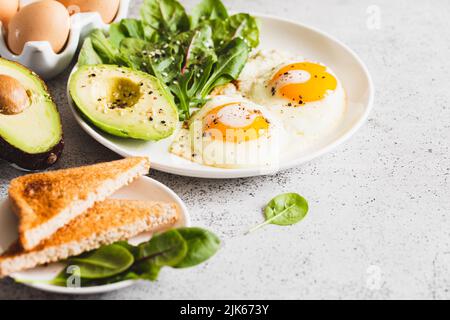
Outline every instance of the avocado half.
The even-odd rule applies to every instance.
[[[172,96],[165,86],[155,77],[143,72],[113,65],[86,65],[79,68],[71,77],[69,81],[69,90],[72,98],[81,114],[90,122],[101,130],[115,136],[150,141],[157,141],[172,135],[178,123],[178,111]]]
[[[17,63],[0,58],[0,76],[2,80],[0,87],[0,120],[0,158],[9,162],[23,169],[33,171],[46,169],[58,161],[64,148],[62,127],[59,114],[56,106],[52,100],[45,84],[34,72]],[[15,112],[8,112],[8,109]]]

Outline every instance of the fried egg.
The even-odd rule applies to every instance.
[[[219,95],[214,97],[192,116],[186,128],[181,129],[177,137],[170,148],[170,152],[189,160],[205,165],[224,168],[237,168],[253,166],[266,166],[277,165],[285,139],[283,139],[285,133],[279,120],[274,117],[263,107],[240,97]]]
[[[320,63],[306,60],[302,57],[295,56],[279,51],[260,51],[250,58],[239,79],[239,91],[248,99],[266,107],[280,118],[288,132],[292,135],[316,139],[325,135],[338,125],[345,111],[346,105],[346,96],[340,81],[330,68]]]

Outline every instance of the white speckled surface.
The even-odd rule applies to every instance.
[[[188,299],[245,298],[266,299],[347,298],[450,298],[450,91],[448,87],[450,80],[450,2],[446,0],[405,1],[373,0],[325,0],[311,1],[289,0],[282,1],[258,0],[246,1],[224,1],[233,9],[267,13],[298,20],[329,32],[349,45],[363,58],[372,73],[377,90],[375,107],[368,124],[347,143],[332,153],[299,168],[286,171],[275,176],[223,181],[188,179],[156,172],[151,175],[174,189],[186,202],[191,211],[194,224],[214,230],[223,240],[223,248],[215,258],[203,266],[188,270],[164,270],[157,283],[144,283],[122,291],[91,297],[107,299]],[[68,109],[65,94],[66,73],[48,84],[62,113],[67,145],[63,159],[57,167],[67,167],[117,159],[116,155],[99,145],[79,129]],[[248,236],[243,235],[244,231],[262,220],[261,208],[272,197],[284,191],[297,191],[310,200],[311,212],[304,222],[292,227],[284,228],[272,226]],[[0,298],[9,299],[37,298],[45,299],[65,297],[45,294],[3,279],[0,283]],[[0,195],[5,196],[9,180],[21,174],[4,163],[0,163]],[[381,29],[367,28],[368,12],[381,11]],[[136,14],[141,1],[134,1],[132,12]],[[185,1],[190,5],[197,1]]]

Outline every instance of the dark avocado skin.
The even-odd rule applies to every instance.
[[[46,152],[37,154],[30,154],[22,151],[14,147],[0,137],[0,158],[5,160],[23,169],[31,171],[37,171],[44,170],[55,164],[60,158],[64,147],[64,141],[63,139],[50,150]]]
[[[64,148],[64,140],[62,135],[59,142],[48,151],[43,153],[33,154],[27,153],[17,148],[10,144],[0,136],[0,160],[4,160],[22,169],[29,171],[39,171],[47,169],[56,163],[60,158]],[[35,73],[24,66],[18,63],[8,60],[9,62],[17,65],[22,68],[29,70],[30,74],[41,82],[46,92],[49,92],[45,82]],[[0,57],[0,60],[7,60]]]

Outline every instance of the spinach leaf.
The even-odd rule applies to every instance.
[[[49,284],[57,286],[65,287],[68,286],[67,279],[68,281],[68,275],[66,266],[55,278],[49,281]]]
[[[121,246],[113,244],[114,245],[105,246],[98,249],[79,256],[68,259],[68,265],[77,265],[80,269],[80,277],[86,279],[100,279],[114,276],[128,269],[134,262],[134,257],[128,250]]]
[[[142,21],[135,19],[124,19],[120,21],[121,30],[122,29],[126,37],[133,38],[144,39],[145,37]]]
[[[265,216],[266,220],[265,222],[251,229],[249,232],[252,232],[264,226],[269,224],[273,224],[283,226],[291,225],[295,224],[299,222],[307,215],[308,209],[308,203],[303,197],[296,193],[286,193],[278,196],[274,198],[269,202],[264,211]]]
[[[142,21],[135,19],[124,19],[119,22],[111,24],[109,31],[109,39],[112,44],[116,47],[120,46],[122,40],[128,38],[145,39],[145,35],[144,28]]]
[[[240,13],[232,16],[224,20],[216,20],[209,22],[213,29],[215,46],[220,49],[229,44],[229,42],[236,38],[242,38],[250,48],[256,48],[259,44],[259,29],[256,18],[248,14]]]
[[[186,268],[195,266],[202,263],[207,260],[217,252],[220,246],[220,239],[213,233],[203,229],[197,228],[181,228],[183,229],[178,229],[178,231],[187,243],[188,250],[186,255],[182,261],[178,263],[175,267],[178,268]]]
[[[152,281],[156,280],[162,267],[167,266],[175,266],[183,260],[188,251],[187,243],[186,242],[177,230],[172,230],[162,234],[154,236],[151,240],[138,246],[138,253],[136,258],[136,262],[131,269],[129,273],[125,274],[125,278],[130,279],[143,279]]]
[[[127,280],[144,280],[155,281],[163,267],[168,266],[175,268],[185,268],[197,265],[212,257],[217,251],[220,245],[220,240],[211,232],[198,228],[182,228],[168,231],[154,236],[150,241],[134,246],[124,241],[120,241],[113,244],[67,260],[65,264],[79,266],[81,273],[80,283],[82,287],[107,284]],[[66,286],[70,275],[65,270],[50,282],[54,285]]]
[[[141,14],[146,34],[155,41],[161,38],[165,39],[169,39],[173,36],[181,32],[188,31],[190,27],[190,23],[189,18],[183,6],[176,0],[145,0],[141,10]]]
[[[240,13],[229,17],[226,22],[227,24],[227,32],[232,35],[232,39],[237,38],[241,38],[245,40],[248,45],[252,48],[256,48],[259,44],[259,28],[256,19],[252,16],[248,14]]]
[[[138,246],[138,254],[137,254],[135,266],[142,264],[151,264],[162,267],[163,266],[175,266],[183,260],[187,252],[187,244],[186,242],[177,230],[171,230],[155,236],[148,242]]]
[[[135,260],[138,258],[139,252],[139,248],[140,247],[129,244],[127,241],[119,241],[113,244],[120,246],[129,251],[133,256]]]
[[[126,32],[126,31],[122,29],[120,22],[116,22],[118,23],[112,23],[109,28],[109,39],[113,46],[118,47],[120,46],[121,41],[127,37]]]
[[[147,263],[142,263],[138,264],[135,266],[128,272],[121,276],[122,279],[119,281],[126,280],[141,280],[156,281],[162,268],[162,266],[149,262]]]
[[[220,0],[203,0],[194,8],[191,17],[191,23],[192,27],[196,27],[202,22],[216,19],[221,20],[228,18],[228,12],[226,8]]]
[[[216,87],[227,83],[238,78],[248,59],[249,51],[248,47],[244,41],[239,38],[234,38],[221,52],[217,63],[214,70],[204,85],[201,92],[201,97],[204,98]]]
[[[90,38],[86,38],[80,51],[78,62],[79,66],[88,65],[92,65],[101,64],[104,62],[101,58],[97,53],[92,44],[92,40]]]
[[[118,56],[118,49],[112,45],[112,44],[102,31],[97,29],[90,34],[90,38],[92,43],[92,47],[94,48],[98,55],[105,64],[116,64]]]

